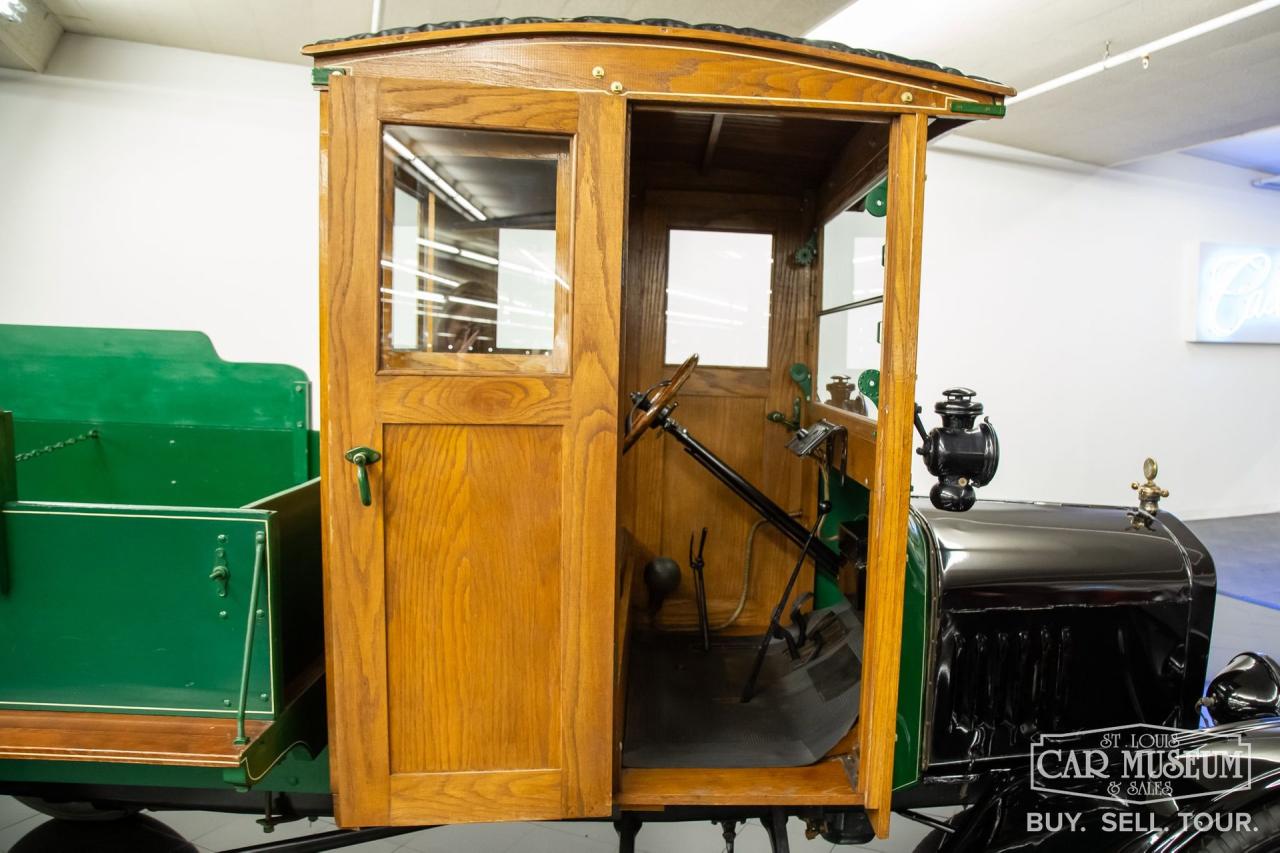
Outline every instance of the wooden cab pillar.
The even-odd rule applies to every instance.
[[[917,112],[896,116],[890,128],[883,335],[880,400],[870,518],[872,524],[868,557],[867,621],[864,650],[866,690],[862,693],[859,736],[860,758],[859,778],[864,790],[866,807],[879,836],[888,832],[896,724],[897,690],[912,460],[922,228],[928,117]]]

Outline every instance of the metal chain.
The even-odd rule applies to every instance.
[[[24,462],[36,457],[54,452],[87,440],[96,440],[99,436],[99,431],[94,428],[84,433],[38,448],[15,455],[15,462]]]

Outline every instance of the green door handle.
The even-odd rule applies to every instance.
[[[381,454],[377,451],[365,446],[360,446],[349,450],[344,455],[347,460],[357,466],[357,483],[362,505],[370,506],[372,502],[367,470],[368,465],[378,462],[381,458]]]

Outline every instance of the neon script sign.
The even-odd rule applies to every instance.
[[[1246,343],[1280,343],[1280,248],[1249,247],[1206,243],[1201,245],[1199,270],[1196,292],[1194,341]]]

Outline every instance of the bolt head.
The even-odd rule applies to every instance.
[[[613,81],[610,85],[610,91],[615,94],[621,94],[624,90],[623,84],[619,81]]]
[[[605,69],[601,66],[595,66],[592,70],[592,76],[597,79],[602,79],[605,74]]]
[[[911,103],[914,101],[914,97],[912,93],[908,91],[901,92],[901,101],[904,103]]]

